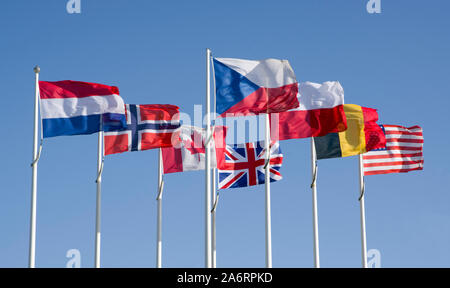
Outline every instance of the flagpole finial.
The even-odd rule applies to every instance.
[[[40,68],[37,64],[34,68],[34,72],[36,73],[40,73]]]

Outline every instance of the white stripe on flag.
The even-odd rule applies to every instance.
[[[364,164],[375,163],[379,163],[398,162],[402,162],[415,161],[413,162],[423,161],[423,157],[421,156],[417,156],[419,157],[400,157],[388,158],[370,159],[366,159],[364,160]]]
[[[414,147],[421,148],[423,145],[423,143],[419,143],[401,142],[387,142],[386,145],[388,147],[394,146],[405,147]]]
[[[402,170],[418,168],[423,166],[423,164],[421,163],[416,163],[418,164],[402,165],[384,166],[365,167],[364,170],[366,172],[374,171],[389,170]]]
[[[402,127],[397,127],[399,126],[391,127],[386,125],[382,126],[384,127],[385,131],[389,132],[392,131],[396,131],[410,133],[418,133],[422,132],[422,129],[420,128],[407,129]]]
[[[180,121],[178,120],[145,120],[143,121],[141,120],[137,123],[142,124],[164,124],[175,125],[179,125],[180,123]]]
[[[145,129],[139,130],[139,133],[172,133],[176,131],[177,131],[178,128],[173,128],[175,129]]]
[[[41,99],[41,105],[42,109],[41,113],[43,119],[66,118],[81,116],[93,115],[107,113],[125,114],[125,106],[122,99],[119,95],[113,94],[115,95],[99,96],[92,96],[80,98],[63,98]]]
[[[364,154],[364,156],[376,156],[383,155],[388,156],[386,155],[401,154],[415,154],[420,153],[422,149],[418,149],[416,150],[383,150],[375,151],[373,150],[369,152]]]
[[[386,139],[419,139],[419,140],[423,139],[423,136],[415,135],[396,134],[386,134]]]

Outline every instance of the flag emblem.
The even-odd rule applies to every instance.
[[[217,153],[219,176],[219,189],[244,187],[257,185],[265,183],[265,168],[264,168],[266,157],[265,142],[263,141],[254,143],[238,144],[231,146],[227,145],[222,153]],[[281,180],[282,176],[280,170],[282,164],[283,158],[279,145],[279,142],[275,142],[271,145],[270,152],[270,181],[272,182]]]
[[[156,148],[172,146],[172,137],[176,129],[180,127],[179,115],[178,113],[179,107],[172,105],[160,105],[156,104],[148,105],[143,105],[125,104],[127,128],[121,131],[105,132],[104,137],[105,155],[120,153],[128,151],[138,151]]]

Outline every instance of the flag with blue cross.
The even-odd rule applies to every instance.
[[[131,151],[138,151],[164,147],[172,147],[172,139],[174,134],[180,126],[179,113],[179,107],[168,104],[156,104],[144,105],[126,104],[126,115],[127,127],[120,131],[104,132],[104,151],[106,155]]]

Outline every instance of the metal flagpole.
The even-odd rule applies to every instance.
[[[360,188],[359,186],[360,195],[359,199],[360,203],[360,210],[361,232],[361,245],[362,251],[362,265],[363,269],[368,267],[367,260],[367,251],[366,234],[365,211],[365,200],[364,202],[365,196],[364,197],[365,187],[364,179],[363,160],[363,156],[361,153],[359,156],[359,178]]]
[[[162,268],[162,202],[163,184],[164,186],[163,178],[163,174],[162,151],[160,147],[159,151],[158,170],[158,185],[157,208],[157,248],[156,267],[158,268]]]
[[[312,178],[312,182],[311,187],[312,191],[313,211],[313,229],[314,251],[314,268],[320,268],[319,247],[318,219],[317,196],[316,184],[317,176],[317,163],[315,146],[313,137],[311,137],[311,160]]]
[[[206,48],[206,108],[206,137],[205,166],[205,268],[212,268],[211,253],[211,199],[211,182],[210,184],[211,172],[210,158],[211,156],[210,145],[210,141],[208,141],[210,138],[211,128],[210,105],[210,66],[211,50]]]
[[[35,268],[35,258],[36,236],[36,224],[37,192],[37,166],[39,157],[38,152],[38,141],[39,109],[39,79],[40,67],[36,66],[34,69],[35,75],[35,90],[34,113],[34,125],[33,142],[33,146],[32,171],[32,183],[30,223],[30,229],[29,252],[29,268]]]
[[[213,208],[212,213],[211,211],[212,221],[212,268],[216,268],[216,209]],[[216,176],[217,171],[215,167],[212,172],[212,203],[216,204],[217,199],[216,198]]]
[[[216,248],[216,207],[218,199],[216,198],[217,188],[216,180],[217,174],[217,168],[212,168],[212,200],[213,206],[211,214],[212,228],[212,265],[213,269],[217,267],[216,255],[217,257]],[[214,124],[211,133],[214,134],[214,128],[216,125],[216,103],[217,105],[216,98],[216,93],[215,76],[214,65],[212,57],[210,57],[212,70],[213,74],[213,122]],[[215,152],[215,146],[214,148],[214,154]]]
[[[270,114],[266,112],[265,118],[266,116],[265,123],[265,145],[266,157],[267,157],[265,165],[265,213],[266,235],[266,268],[272,268],[272,248],[271,225],[271,216],[270,181],[270,145],[271,141],[270,136]]]
[[[100,268],[100,259],[101,237],[101,183],[102,179],[103,161],[103,133],[102,120],[100,123],[100,130],[98,133],[98,148],[97,171],[97,177],[96,182],[97,186],[96,201],[96,225],[95,246],[95,268]]]

